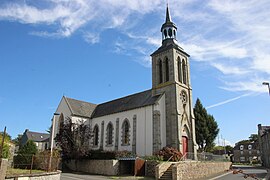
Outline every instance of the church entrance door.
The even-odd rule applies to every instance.
[[[182,152],[184,156],[187,152],[188,150],[188,138],[186,136],[182,136],[182,143],[183,151]]]

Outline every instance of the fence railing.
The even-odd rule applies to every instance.
[[[226,156],[222,155],[217,155],[210,153],[206,152],[198,153],[197,154],[197,157],[195,157],[196,154],[192,153],[193,152],[189,152],[186,154],[186,158],[183,159],[186,160],[195,160],[195,159],[199,161],[229,161],[228,157],[227,159]]]
[[[11,167],[9,167],[9,171],[19,171],[18,169],[22,170],[22,169],[26,172],[30,174],[37,171],[45,171],[47,172],[56,171],[58,170],[61,159],[58,157],[47,156],[35,155],[24,155],[20,154],[15,156],[14,156],[13,160],[11,164]]]

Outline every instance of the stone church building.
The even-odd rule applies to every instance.
[[[166,8],[166,19],[161,28],[162,38],[162,43],[161,47],[151,54],[152,60],[152,89],[141,92],[100,104],[95,104],[74,99],[63,96],[56,111],[61,115],[54,116],[54,126],[55,130],[53,134],[54,138],[59,128],[59,122],[67,117],[71,118],[73,123],[82,123],[89,124],[93,131],[93,137],[88,147],[95,150],[100,149],[108,151],[120,151],[125,150],[134,152],[139,156],[145,156],[152,155],[157,151],[166,146],[170,146],[176,148],[184,154],[188,152],[196,153],[197,146],[195,135],[195,122],[192,105],[192,90],[190,80],[190,75],[189,56],[177,42],[177,28],[171,19],[168,7]]]

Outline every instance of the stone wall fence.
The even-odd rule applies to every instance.
[[[91,160],[83,159],[78,161],[74,160],[70,160],[70,161],[65,163],[66,166],[70,169],[74,171],[83,172],[91,174],[108,175],[118,175],[119,173],[120,165],[119,160]]]
[[[172,176],[173,180],[182,180],[197,179],[206,178],[213,175],[224,172],[230,169],[232,163],[230,162],[216,162],[196,161],[182,161],[184,162],[179,162],[172,167]]]
[[[151,160],[146,160],[145,163],[145,176],[151,177],[155,177],[155,173],[156,167],[160,162],[159,161]]]
[[[8,159],[0,159],[0,180],[4,180],[6,175],[7,168],[8,164]]]
[[[60,180],[61,175],[61,171],[56,171],[58,172],[47,172],[35,174],[21,175],[16,175],[6,176],[6,180],[27,180],[25,179],[30,180]],[[1,178],[0,180],[2,180]]]

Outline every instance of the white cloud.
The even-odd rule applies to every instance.
[[[225,139],[220,139],[222,138],[218,137],[215,139],[215,142],[216,146],[225,146],[229,145],[233,147],[234,147],[235,144],[231,142],[230,141]]]
[[[87,33],[84,33],[83,37],[85,41],[91,44],[94,44],[99,42],[100,40],[99,34],[95,34],[90,32],[85,32]]]
[[[191,59],[198,62],[207,64],[211,67],[216,69],[222,73],[222,77],[219,77],[224,83],[223,89],[236,91],[261,92],[261,83],[254,80],[270,79],[270,55],[269,51],[270,43],[270,21],[269,14],[270,4],[268,0],[262,0],[258,1],[232,0],[223,1],[215,0],[209,0],[202,3],[198,0],[185,0],[180,2],[176,0],[171,0],[170,5],[172,20],[178,25],[178,40],[181,46],[191,55]],[[161,0],[149,0],[145,1],[133,0],[102,0],[98,1],[86,0],[42,0],[43,6],[34,0],[21,1],[15,0],[0,4],[0,20],[17,21],[24,24],[30,24],[51,26],[50,28],[33,30],[30,34],[45,37],[69,37],[81,28],[80,33],[85,41],[91,44],[99,43],[103,31],[109,28],[114,28],[127,37],[128,43],[123,40],[119,41],[116,36],[115,53],[124,53],[128,56],[138,57],[136,61],[140,61],[141,65],[149,64],[149,56],[155,49],[161,45],[160,30],[161,25],[160,21],[148,23],[149,19],[145,19],[146,15],[160,13],[163,19],[165,15],[165,3]]]

